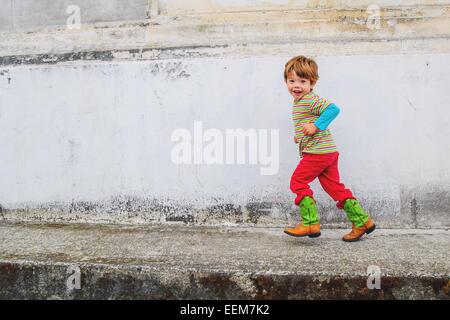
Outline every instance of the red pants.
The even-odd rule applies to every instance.
[[[338,201],[336,206],[341,209],[343,208],[344,200],[351,198],[355,199],[350,189],[346,189],[344,184],[340,182],[340,178],[338,168],[338,162],[339,152],[332,152],[334,153],[322,154],[314,154],[304,153],[302,158],[294,172],[291,178],[290,187],[291,191],[296,194],[295,204],[298,205],[305,196],[309,196],[313,199],[313,192],[308,184],[318,177],[321,185],[325,191],[329,194],[334,201]]]

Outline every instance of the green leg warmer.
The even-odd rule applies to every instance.
[[[299,205],[299,209],[300,215],[303,220],[303,225],[308,226],[320,223],[317,207],[315,202],[311,197],[307,196],[302,199],[302,200]]]
[[[344,205],[344,211],[346,212],[347,216],[352,223],[355,224],[356,227],[360,227],[364,225],[368,220],[369,219],[369,215],[365,212],[358,201],[354,199],[347,199]]]

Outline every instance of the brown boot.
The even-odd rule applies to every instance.
[[[353,223],[352,226],[352,231],[344,236],[342,240],[346,242],[354,242],[359,240],[364,234],[368,234],[374,231],[376,227],[376,226],[371,218],[369,217],[368,221],[362,226],[360,227],[356,227]]]
[[[319,237],[321,235],[320,228],[320,224],[315,224],[308,226],[304,226],[302,222],[295,227],[293,228],[287,228],[283,231],[287,234],[296,237],[303,237],[307,236],[311,238]]]

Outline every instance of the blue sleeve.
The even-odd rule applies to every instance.
[[[314,123],[320,130],[326,130],[332,121],[336,118],[340,111],[339,107],[333,103],[332,103],[324,110],[320,116]]]

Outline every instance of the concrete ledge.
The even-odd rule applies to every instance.
[[[150,20],[123,21],[119,22],[83,24],[80,29],[74,30],[63,27],[49,27],[27,32],[0,32],[0,57],[7,57],[10,62],[23,60],[28,61],[64,60],[64,55],[78,59],[92,56],[123,59],[132,59],[140,55],[145,59],[150,59],[156,54],[166,54],[169,50],[173,58],[177,57],[177,48],[195,52],[198,47],[200,57],[215,55],[215,49],[219,50],[222,56],[227,55],[252,56],[264,54],[271,55],[286,51],[305,50],[314,54],[380,54],[429,52],[440,53],[449,52],[448,40],[449,38],[450,10],[448,5],[432,5],[428,6],[392,7],[381,8],[379,24],[375,27],[367,25],[369,17],[366,8],[342,9],[331,10],[327,9],[294,9],[241,12],[229,12],[194,14],[160,15]],[[181,57],[194,56],[191,52],[181,53]]]
[[[118,49],[90,51],[87,47],[85,52],[81,47],[74,48],[75,52],[55,53],[57,45],[51,49],[52,53],[30,54],[20,54],[20,50],[14,54],[9,52],[5,55],[0,54],[0,66],[4,67],[63,64],[68,65],[82,61],[84,63],[111,63],[123,61],[159,61],[171,59],[201,59],[246,58],[260,58],[270,56],[290,56],[294,52],[301,52],[306,55],[312,56],[319,55],[323,56],[336,55],[346,56],[365,55],[375,55],[398,54],[402,55],[425,54],[444,54],[450,52],[450,43],[449,38],[432,37],[420,39],[413,38],[373,40],[361,39],[354,39],[350,42],[342,39],[325,39],[312,41],[300,40],[289,43],[281,40],[277,43],[250,44],[190,45],[183,45],[171,47],[166,47],[127,49],[119,44]]]
[[[297,239],[284,235],[281,229],[261,228],[189,227],[176,225],[146,226],[9,224],[2,223],[0,227],[0,299],[7,299],[373,299],[449,299],[450,293],[448,244],[450,240],[450,232],[441,230],[377,230],[372,235],[357,243],[345,243],[340,240],[344,230],[324,230],[319,239]],[[380,268],[380,289],[368,289],[368,266]],[[80,289],[68,287],[67,281],[80,271]]]

